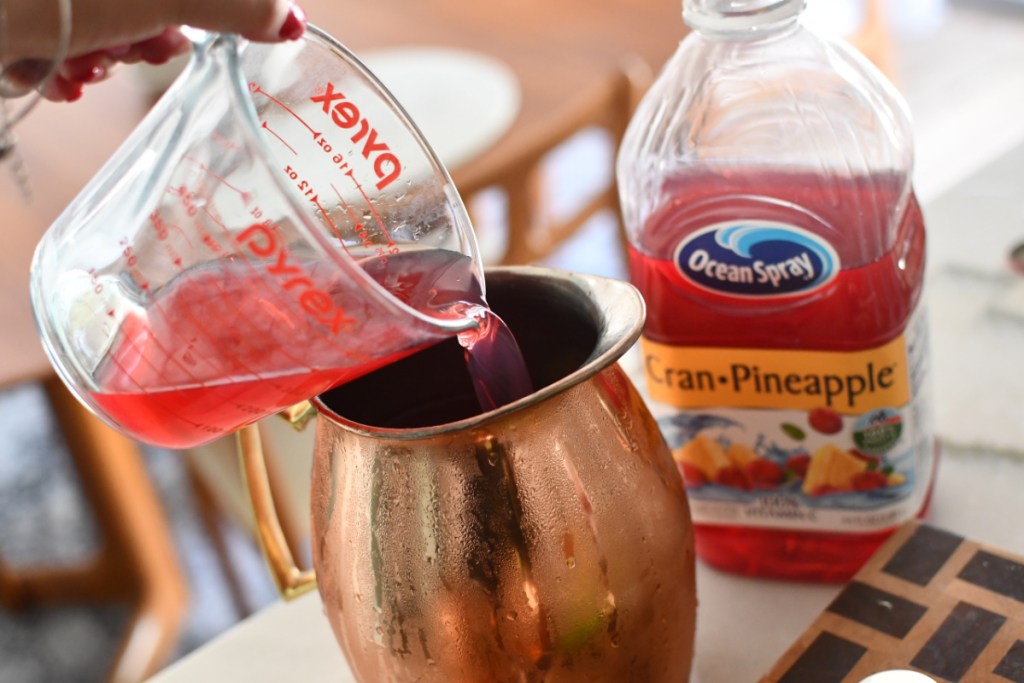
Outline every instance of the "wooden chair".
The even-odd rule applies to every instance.
[[[650,84],[652,76],[651,68],[639,58],[627,60],[572,110],[535,133],[528,142],[473,176],[464,177],[456,170],[452,176],[472,215],[475,201],[488,192],[499,191],[505,200],[504,249],[492,262],[503,264],[524,264],[540,262],[551,255],[599,212],[606,211],[613,216],[624,244],[617,188],[614,181],[614,156],[637,103]],[[612,162],[607,169],[605,184],[565,215],[555,215],[551,207],[550,192],[557,191],[557,178],[551,179],[549,162],[559,149],[580,135],[593,131],[601,131],[610,147],[608,157]],[[476,227],[482,244],[493,237],[488,233],[494,227],[476,221]]]
[[[100,546],[94,556],[82,566],[16,572],[0,563],[0,605],[9,610],[64,603],[99,602],[122,603],[131,606],[131,616],[107,678],[110,683],[136,683],[156,671],[166,661],[173,648],[186,607],[187,592],[161,508],[136,444],[107,427],[80,405],[55,376],[42,380],[52,412],[65,438],[83,491],[100,533]]]
[[[115,79],[95,87],[99,90],[73,106],[75,129],[91,131],[89,135],[77,137],[69,149],[68,105],[42,104],[15,130],[35,194],[35,201],[27,201],[9,175],[10,167],[0,166],[0,205],[5,243],[0,253],[0,317],[5,323],[0,336],[0,388],[38,382],[43,386],[50,409],[64,438],[90,513],[94,516],[100,544],[93,558],[81,567],[16,569],[0,561],[0,608],[12,610],[72,602],[124,603],[131,610],[128,623],[106,680],[112,683],[136,683],[161,667],[173,650],[187,606],[187,590],[163,510],[137,445],[106,426],[82,406],[56,378],[42,350],[28,303],[28,265],[40,234],[133,127],[146,103],[132,88],[130,79]]]
[[[255,609],[242,588],[243,582],[227,541],[227,527],[234,524],[247,532],[253,543],[257,543],[257,527],[240,465],[235,437],[230,435],[205,446],[184,450],[184,456],[201,521],[207,535],[211,540],[236,613],[240,618],[250,615]],[[308,567],[311,561],[308,545],[310,526],[310,474],[313,452],[313,426],[299,433],[283,420],[276,417],[264,420],[258,426],[261,437],[270,486],[286,543],[293,557],[302,565]]]
[[[864,18],[862,24],[854,34],[847,37],[848,41],[878,67],[885,75],[891,79],[895,77],[895,61],[891,29],[886,14],[885,0],[864,0]]]

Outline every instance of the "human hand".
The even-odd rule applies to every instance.
[[[103,80],[117,63],[145,62],[159,64],[190,50],[191,43],[178,30],[182,24],[209,30],[236,33],[255,41],[293,40],[301,37],[306,25],[305,15],[299,7],[288,0],[68,0],[71,7],[71,29],[66,56],[42,92],[49,100],[70,101],[80,98],[84,85]],[[60,0],[0,0],[4,33],[0,33],[0,63],[5,64],[4,79],[8,87],[13,83],[29,87],[37,85],[50,70],[53,57],[60,48]]]

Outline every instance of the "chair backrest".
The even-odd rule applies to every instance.
[[[886,0],[864,0],[863,6],[864,14],[861,26],[851,35],[847,36],[847,41],[868,58],[882,72],[891,79],[895,78],[895,61],[893,41],[891,28],[887,16]]]
[[[627,60],[617,69],[583,102],[557,119],[489,172],[464,181],[457,179],[458,187],[472,214],[485,256],[489,253],[487,240],[494,239],[494,226],[481,219],[479,201],[498,193],[502,198],[504,239],[500,249],[487,259],[489,263],[504,264],[536,263],[548,257],[600,211],[608,211],[613,217],[623,237],[617,190],[614,180],[614,160],[616,151],[637,103],[651,81],[652,73],[648,65],[637,58]],[[597,133],[610,148],[605,150],[598,171],[599,187],[585,189],[584,197],[568,211],[554,211],[550,200],[558,179],[552,177],[551,161],[563,148],[587,133]]]
[[[40,434],[55,428],[63,436],[69,461],[56,460],[57,466],[73,467],[82,496],[82,513],[91,517],[99,537],[95,553],[76,563],[44,559],[35,566],[12,568],[0,555],[0,607],[19,608],[81,604],[128,607],[117,652],[111,652],[107,681],[122,683],[141,680],[158,670],[173,654],[186,616],[188,587],[180,565],[163,503],[137,444],[103,424],[80,403],[56,377],[40,343],[29,301],[29,265],[40,235],[123,140],[145,111],[146,101],[130,79],[111,79],[75,105],[42,102],[15,130],[33,198],[26,198],[9,175],[10,165],[0,164],[0,218],[5,243],[0,252],[0,317],[5,323],[0,335],[0,390],[33,391],[39,384],[45,389],[41,406],[54,422],[39,426]],[[59,677],[53,668],[97,666],[105,660],[91,651],[85,662],[73,662],[77,650],[69,643],[62,662],[51,662],[42,670]],[[31,458],[33,452],[12,451],[9,458]],[[10,414],[9,421],[23,420],[21,414]]]

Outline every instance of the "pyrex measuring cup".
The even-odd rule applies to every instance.
[[[483,285],[476,244],[466,212],[443,166],[398,104],[350,52],[313,26],[302,40],[279,44],[249,43],[231,35],[196,33],[192,63],[112,158],[50,228],[37,249],[31,273],[32,302],[46,351],[60,375],[79,399],[110,424],[144,442],[174,448],[196,446],[476,324],[470,302],[481,300]]]

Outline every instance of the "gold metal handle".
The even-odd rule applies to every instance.
[[[261,439],[257,425],[251,424],[239,430],[236,437],[244,482],[249,495],[256,523],[257,533],[266,562],[280,594],[286,600],[292,600],[316,588],[316,577],[313,571],[300,569],[294,559],[285,538],[273,499]]]
[[[295,430],[300,432],[304,430],[308,423],[317,413],[316,409],[310,401],[306,400],[296,404],[282,411],[279,415],[287,421]]]

